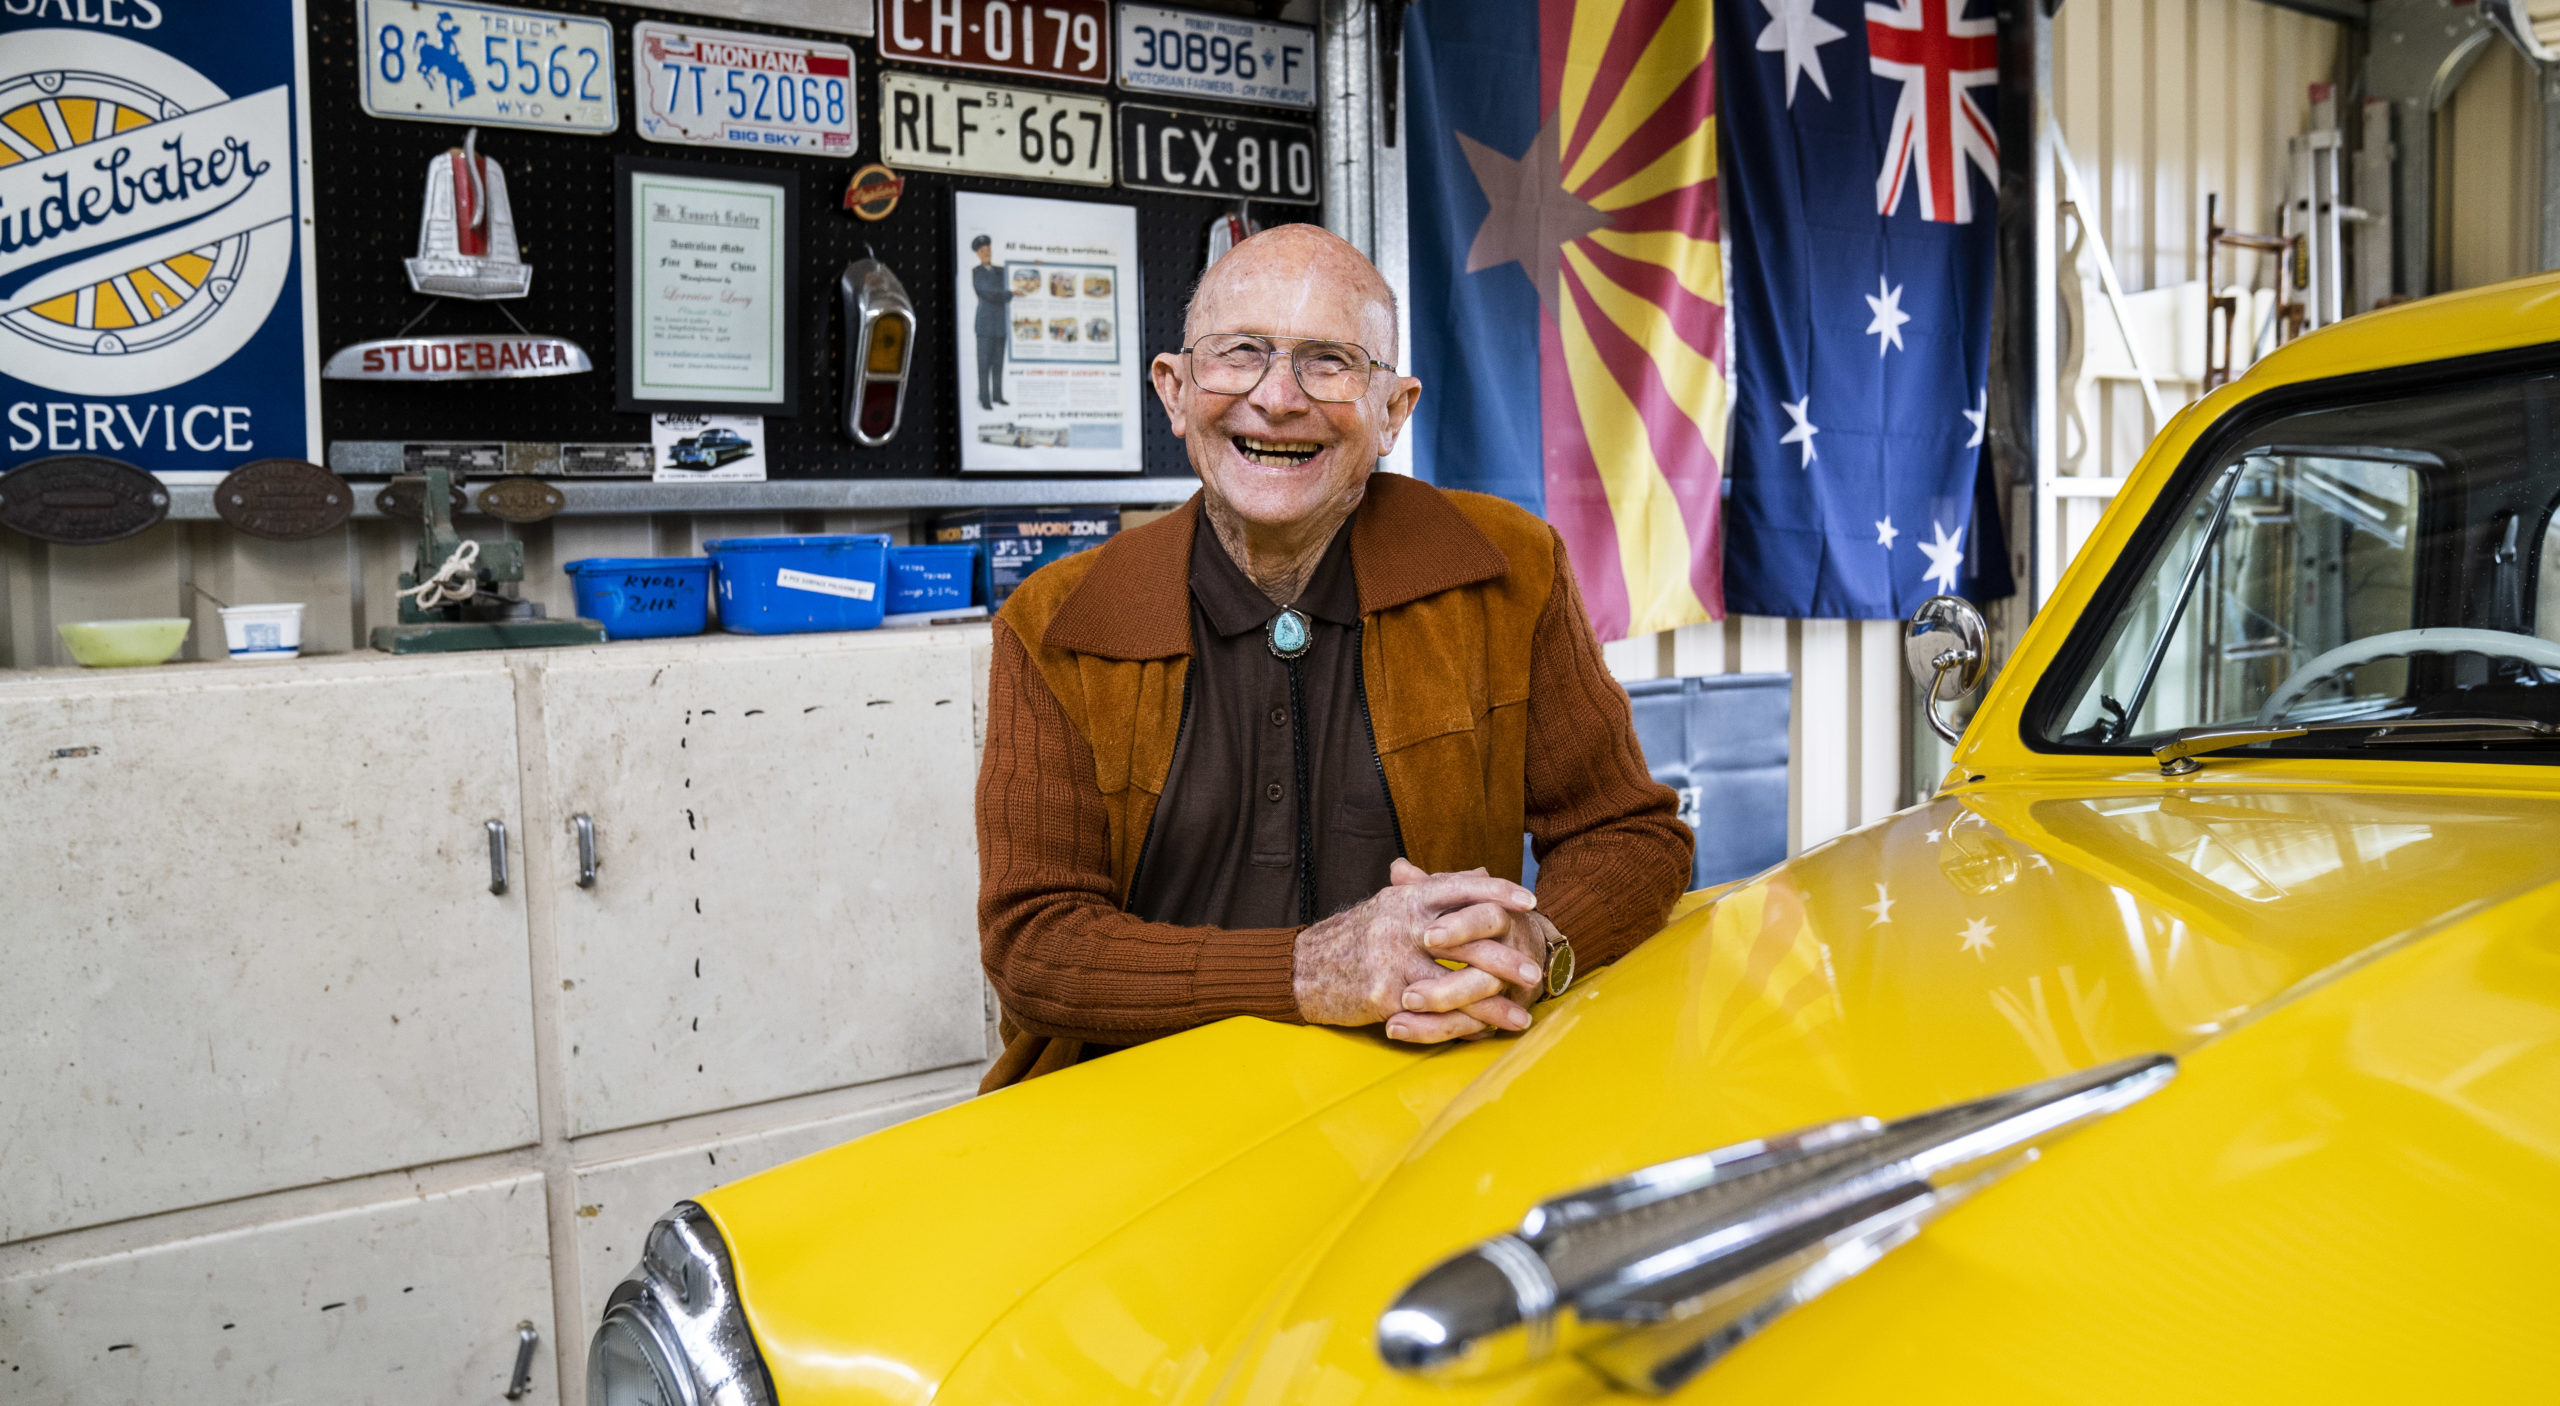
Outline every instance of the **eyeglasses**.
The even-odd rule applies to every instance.
[[[1392,367],[1371,357],[1366,348],[1347,342],[1241,333],[1220,333],[1204,336],[1182,352],[1189,357],[1193,379],[1204,390],[1223,395],[1243,395],[1255,390],[1267,375],[1275,356],[1287,355],[1300,390],[1312,400],[1339,403],[1359,400],[1370,387],[1373,368],[1393,371]],[[1274,343],[1295,343],[1294,350],[1281,352]]]

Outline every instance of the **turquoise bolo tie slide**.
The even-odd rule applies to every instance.
[[[1285,660],[1294,660],[1307,652],[1312,642],[1312,633],[1307,618],[1291,608],[1284,608],[1266,624],[1266,645],[1275,656]]]

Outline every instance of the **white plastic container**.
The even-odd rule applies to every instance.
[[[223,607],[219,609],[231,659],[238,661],[274,661],[298,657],[305,606],[300,602]]]

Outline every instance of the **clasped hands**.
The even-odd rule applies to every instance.
[[[1543,987],[1545,958],[1557,929],[1535,910],[1535,895],[1518,884],[1490,876],[1485,869],[1433,874],[1399,858],[1391,866],[1389,886],[1367,900],[1301,931],[1295,948],[1294,989],[1302,1016],[1311,1023],[1350,1026],[1383,1023],[1388,1038],[1419,1043],[1435,1043],[1529,1026],[1528,1004]],[[1453,971],[1435,958],[1463,963]]]

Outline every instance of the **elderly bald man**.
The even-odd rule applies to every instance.
[[[1686,882],[1693,842],[1670,790],[1649,779],[1622,691],[1607,674],[1557,534],[1511,503],[1375,472],[1415,408],[1422,382],[1398,373],[1393,294],[1356,248],[1315,226],[1289,225],[1246,239],[1206,273],[1189,306],[1183,349],[1154,358],[1151,378],[1202,484],[1183,509],[1037,572],[1008,600],[995,622],[988,739],[977,792],[982,960],[1001,1001],[1005,1049],[984,1083],[995,1089],[1108,1051],[1235,1016],[1382,1028],[1387,1039],[1426,1043],[1527,1029],[1533,1004],[1653,933]],[[1518,885],[1525,828],[1541,863],[1535,893]]]

